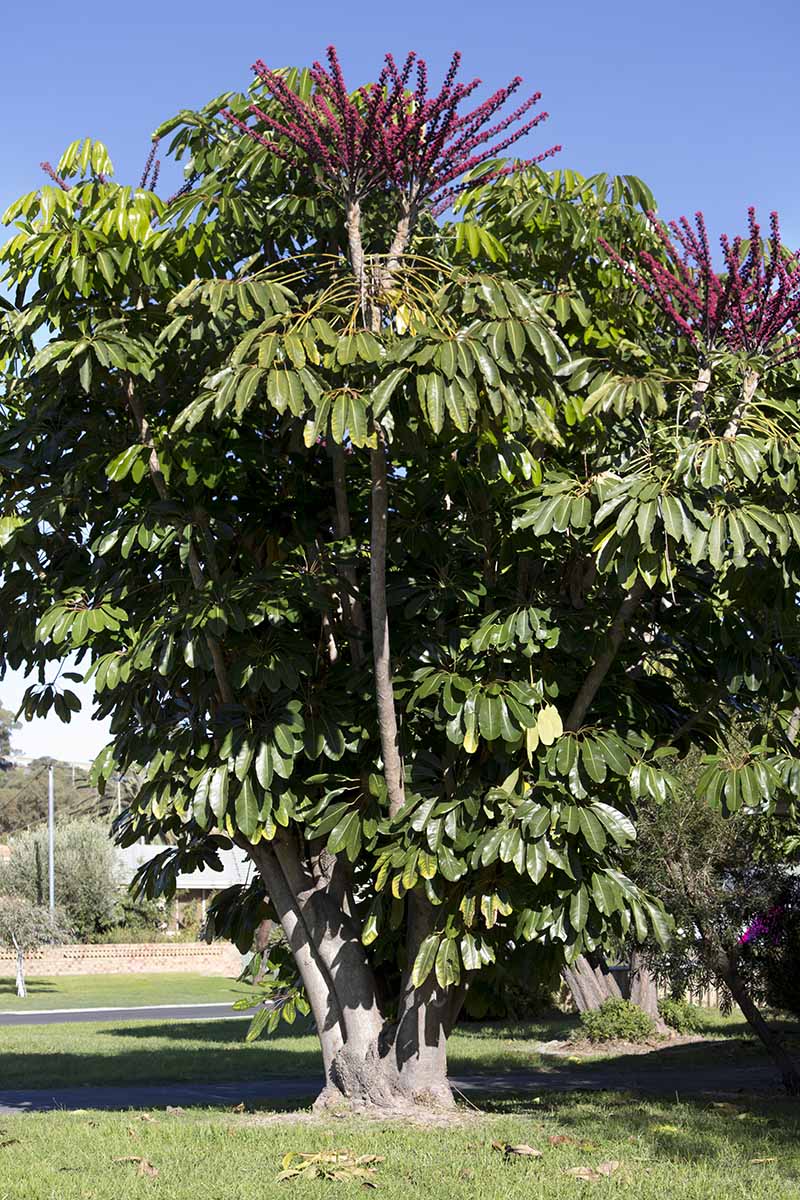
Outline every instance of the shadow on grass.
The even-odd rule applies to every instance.
[[[460,1021],[456,1031],[459,1037],[478,1041],[500,1039],[505,1041],[544,1042],[564,1039],[581,1026],[578,1016],[554,1011],[535,1021]]]
[[[48,980],[39,981],[35,980],[27,980],[26,985],[29,996],[52,993],[58,990],[56,984]],[[8,977],[0,977],[0,1000],[4,996],[16,996],[17,992],[15,979]]]
[[[785,1178],[800,1179],[800,1103],[789,1099],[768,1100],[744,1098],[731,1101],[647,1099],[622,1092],[597,1094],[551,1094],[538,1097],[534,1108],[523,1100],[489,1099],[481,1102],[481,1109],[489,1114],[529,1116],[538,1122],[545,1119],[550,1136],[570,1138],[588,1150],[591,1143],[628,1142],[631,1146],[649,1150],[657,1160],[702,1164],[731,1163],[735,1155],[756,1164],[776,1160],[782,1164]],[[571,1141],[564,1143],[565,1151],[572,1154]]]
[[[259,1080],[267,1077],[300,1078],[321,1073],[321,1062],[316,1037],[295,1029],[249,1044],[244,1041],[247,1022],[215,1020],[199,1022],[153,1023],[136,1022],[109,1025],[39,1026],[24,1029],[25,1039],[18,1049],[3,1045],[0,1089],[29,1089],[137,1084],[237,1082]]]

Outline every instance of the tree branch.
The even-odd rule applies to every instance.
[[[758,372],[748,368],[745,373],[742,385],[742,394],[724,434],[725,438],[735,438],[742,420],[752,400],[759,382],[760,377]]]
[[[696,430],[704,413],[705,405],[705,398],[711,379],[711,369],[703,366],[699,371],[694,387],[687,426],[689,430]]]
[[[608,631],[606,642],[606,647],[596,660],[583,682],[565,723],[565,729],[575,731],[580,727],[601,685],[617,656],[631,618],[647,591],[647,586],[640,575],[620,606]]]
[[[384,769],[389,799],[390,816],[395,816],[404,803],[404,781],[394,697],[391,664],[389,626],[386,593],[386,561],[388,506],[388,492],[384,441],[381,429],[376,426],[378,446],[370,452],[372,480],[371,519],[370,602],[376,696]]]

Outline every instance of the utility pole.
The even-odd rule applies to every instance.
[[[54,813],[54,768],[51,763],[48,769],[48,862],[49,884],[49,909],[52,914],[55,908],[55,836]]]

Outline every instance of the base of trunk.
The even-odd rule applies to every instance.
[[[333,1084],[328,1084],[314,1101],[313,1108],[315,1112],[343,1114],[372,1114],[422,1117],[433,1112],[451,1112],[456,1108],[455,1100],[449,1085],[419,1093],[410,1093],[400,1089],[388,1094],[381,1089],[380,1095],[368,1094],[346,1095]]]
[[[455,1099],[446,1077],[437,1069],[438,1064],[416,1061],[405,1062],[399,1069],[393,1054],[381,1054],[378,1046],[370,1047],[365,1054],[355,1053],[345,1045],[336,1055],[328,1071],[329,1081],[315,1102],[315,1110],[345,1110],[353,1112],[376,1111],[402,1113],[425,1109],[454,1109]]]

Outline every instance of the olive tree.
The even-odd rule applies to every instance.
[[[51,914],[49,910],[20,896],[0,895],[0,945],[14,952],[16,959],[16,990],[19,997],[24,998],[27,994],[25,975],[25,955],[48,944],[56,944],[63,939],[67,926],[59,913]]]

